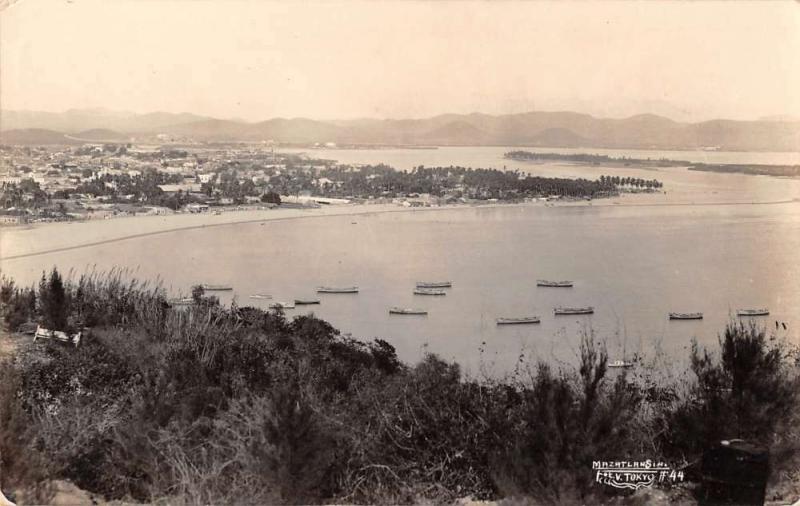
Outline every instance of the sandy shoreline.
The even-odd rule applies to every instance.
[[[197,214],[177,214],[162,216],[140,216],[76,222],[40,223],[31,225],[0,228],[0,261],[4,261],[59,252],[180,231],[248,223],[342,216],[358,216],[387,213],[427,212],[449,210],[517,206],[534,207],[546,207],[544,202],[507,203],[496,202],[483,204],[461,204],[432,207],[409,208],[391,204],[356,204],[304,209],[256,209],[225,212],[219,215],[209,213]],[[691,202],[674,202],[654,201],[653,195],[636,195],[604,200],[563,202],[556,203],[553,207],[583,206],[603,207],[636,206],[713,206],[736,205],[767,205],[796,203],[796,200],[785,200],[754,202],[731,201]]]
[[[0,229],[0,261],[35,256],[173,232],[239,224],[341,216],[361,216],[381,213],[404,212],[427,212],[439,210],[467,209],[514,205],[494,203],[477,206],[465,205],[453,205],[423,208],[402,207],[395,204],[357,204],[304,209],[275,209],[230,211],[217,215],[211,213],[193,214],[177,214],[162,216],[147,216],[125,217],[91,221],[44,223]],[[41,244],[48,244],[46,249],[41,248]],[[531,203],[515,205],[536,205]]]

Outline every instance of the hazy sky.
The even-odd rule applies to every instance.
[[[738,118],[749,119],[769,115],[800,115],[800,3],[648,2],[607,3],[485,2],[339,2],[139,0],[18,0],[0,13],[0,104],[3,108],[60,111],[72,108],[101,107],[142,112],[161,110],[257,120],[276,116],[325,118],[382,117],[422,117],[448,112],[506,113],[533,110],[572,110],[616,118],[644,111],[665,114],[677,119]]]

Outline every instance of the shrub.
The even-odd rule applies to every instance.
[[[691,355],[691,369],[697,379],[690,390],[690,396],[682,401],[669,418],[670,431],[665,434],[665,448],[671,455],[694,459],[707,446],[723,439],[741,438],[767,445],[772,443],[777,425],[788,417],[797,404],[798,387],[797,370],[793,368],[787,346],[774,338],[767,339],[765,330],[752,323],[729,323],[720,339],[720,354],[715,355],[693,343]]]

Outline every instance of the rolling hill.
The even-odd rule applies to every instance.
[[[130,135],[107,129],[97,128],[99,129],[92,129],[69,135],[67,137],[77,140],[95,142],[126,142],[130,140]]]
[[[78,144],[79,142],[66,137],[64,133],[46,129],[34,128],[28,129],[20,129],[5,131],[0,131],[0,144],[11,145],[39,145],[62,144]]]
[[[125,133],[148,132],[167,126],[204,120],[208,118],[187,113],[176,114],[160,112],[141,114],[97,108],[98,109],[73,109],[60,113],[33,111],[25,111],[5,110],[0,113],[0,130],[29,129],[34,128],[47,129],[71,134],[94,129],[107,129]]]
[[[6,138],[45,143],[61,143],[65,132],[74,137],[102,140],[163,133],[201,141],[271,141],[289,143],[317,143],[404,145],[482,145],[605,148],[672,149],[691,149],[714,147],[725,150],[800,151],[800,121],[774,119],[751,121],[717,120],[695,123],[678,122],[652,114],[643,114],[621,119],[599,118],[575,112],[532,112],[505,115],[469,114],[447,114],[421,119],[363,119],[332,121],[320,121],[304,118],[277,118],[251,123],[241,121],[210,118],[187,113],[177,114],[159,112],[139,115],[130,113],[91,109],[52,113],[21,111],[3,111],[0,122]]]

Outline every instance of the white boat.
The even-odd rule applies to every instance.
[[[168,303],[173,306],[187,306],[193,304],[194,300],[195,299],[189,298],[172,298],[174,299],[169,299]]]
[[[231,291],[232,287],[228,285],[206,284],[202,284],[201,287],[206,291]]]
[[[421,289],[430,288],[448,288],[452,287],[452,282],[448,281],[425,281],[416,283],[416,288],[423,288]]]
[[[541,280],[537,280],[537,286],[542,287],[555,287],[560,288],[569,287],[573,287],[573,281],[555,281]]]
[[[358,293],[359,290],[357,286],[343,287],[333,287],[321,286],[317,288],[317,293]]]
[[[622,360],[615,360],[609,363],[608,362],[608,367],[611,368],[628,368],[633,367],[634,363]]]
[[[535,316],[528,317],[501,317],[496,319],[496,323],[499,325],[520,324],[535,324],[540,323],[540,318]]]
[[[741,309],[737,310],[737,316],[743,317],[754,316],[765,316],[770,314],[768,309],[764,308],[757,309]]]
[[[297,305],[309,305],[320,304],[320,299],[295,299],[294,302]]]
[[[590,306],[591,307],[558,307],[554,309],[554,315],[571,315],[594,314],[594,308]]]
[[[389,314],[410,315],[427,315],[429,311],[421,309],[407,308],[393,307],[389,309]]]
[[[296,305],[292,302],[275,302],[269,304],[269,308],[272,309],[294,309]]]
[[[252,294],[248,297],[251,299],[262,300],[267,300],[272,299],[272,296],[268,294]]]
[[[440,289],[422,288],[416,288],[413,293],[416,295],[437,296],[442,296],[446,295],[446,291]]]
[[[669,320],[696,320],[703,319],[703,313],[698,312],[692,313],[680,313],[673,312],[669,313]]]

